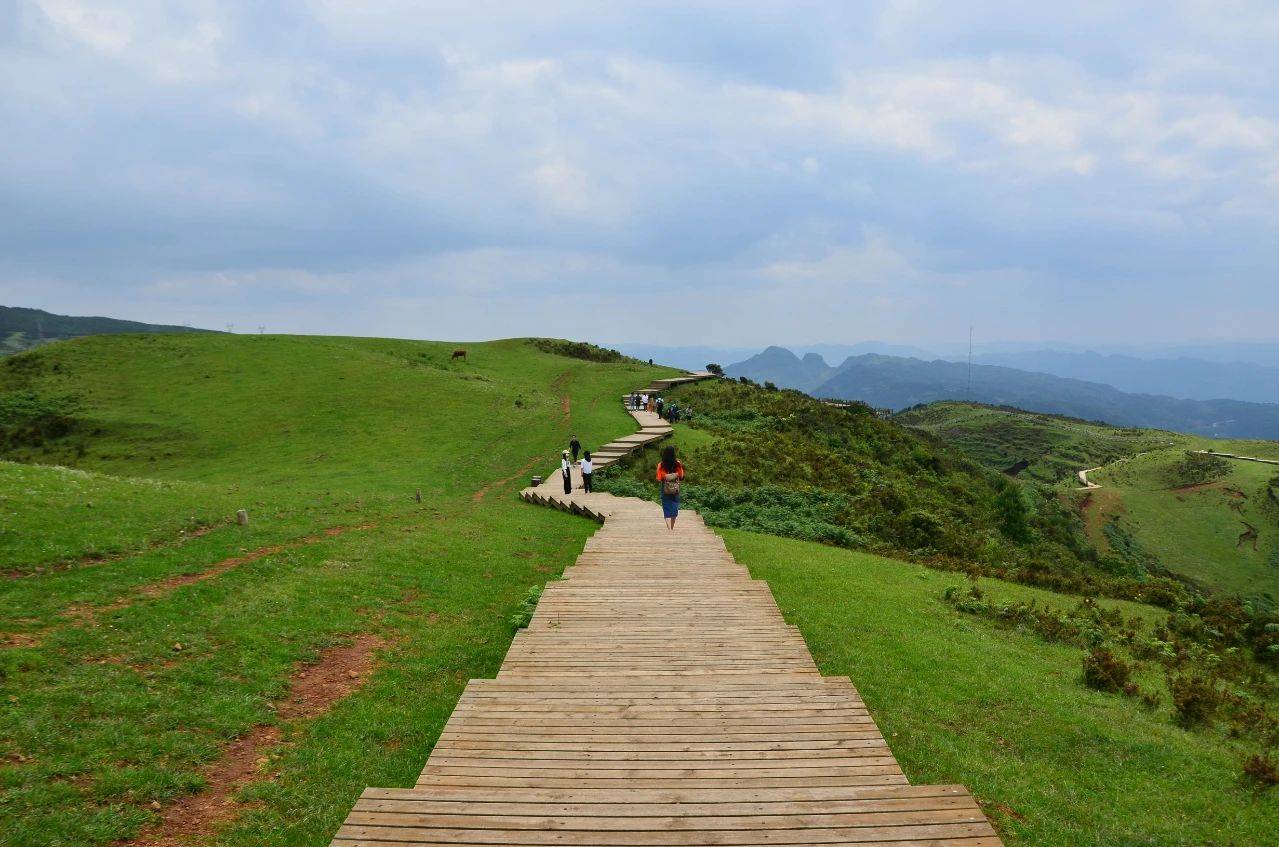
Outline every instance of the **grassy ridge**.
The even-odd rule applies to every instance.
[[[913,783],[965,782],[1012,845],[1244,845],[1268,843],[1279,824],[1279,802],[1240,778],[1240,759],[1252,749],[1217,729],[1183,730],[1170,720],[1167,700],[1153,710],[1134,699],[1091,691],[1080,682],[1080,650],[958,614],[940,599],[944,588],[962,581],[951,575],[861,553],[753,533],[724,530],[730,550],[755,576],[768,581],[788,621],[799,626],[824,674],[850,675]],[[1074,606],[1075,599],[1013,584],[983,579],[987,594],[1001,601],[1031,600],[1059,608]],[[1118,604],[1123,613],[1149,623],[1161,617],[1148,607]]]
[[[1270,494],[1279,467],[1230,459],[1226,473],[1202,486],[1177,478],[1175,469],[1191,450],[1212,450],[1262,458],[1279,458],[1279,443],[1253,440],[1215,439],[1151,430],[1125,429],[1063,417],[949,401],[916,408],[897,415],[895,420],[959,449],[991,469],[1001,470],[1023,461],[1030,463],[1018,478],[1056,487],[1060,497],[1079,514],[1087,542],[1116,568],[1137,571],[1169,571],[1205,590],[1236,594],[1269,609],[1279,604],[1279,500]],[[1077,492],[1076,471],[1098,467],[1088,478],[1103,487],[1090,492]],[[1257,539],[1240,537],[1250,526],[1257,530]]]
[[[1140,552],[1154,557],[1162,566],[1204,585],[1275,605],[1279,604],[1279,480],[1279,466],[1229,460],[1224,474],[1208,483],[1179,485],[1174,470],[1185,454],[1170,450],[1162,450],[1111,465],[1091,475],[1089,479],[1103,486],[1084,505],[1084,493],[1073,494],[1089,517],[1090,534],[1099,546],[1115,546],[1129,536]],[[1258,530],[1256,539],[1247,538],[1248,526]]]
[[[1074,478],[1077,471],[1101,465],[1176,441],[1181,444],[1188,436],[1152,430],[1118,428],[1103,424],[1015,409],[956,402],[940,402],[910,409],[893,416],[897,422],[928,434],[957,447],[990,469],[1004,471],[1023,461],[1029,464],[1018,476],[1042,482],[1051,483]]]
[[[5,501],[0,569],[20,572],[0,589],[0,693],[0,844],[102,844],[133,835],[171,801],[202,786],[204,767],[252,727],[278,725],[283,741],[264,750],[263,779],[244,793],[253,803],[212,844],[324,844],[364,785],[410,785],[466,680],[494,672],[511,638],[510,616],[530,586],[543,582],[571,561],[594,526],[552,511],[527,508],[510,496],[531,471],[545,472],[572,431],[590,446],[631,431],[633,423],[616,402],[621,393],[668,371],[630,363],[600,363],[544,352],[526,340],[467,345],[467,362],[450,361],[453,344],[351,339],[195,335],[95,337],[44,347],[0,363],[0,392],[21,398],[1,421],[7,458],[75,465],[92,473],[5,464],[0,472],[24,487]],[[315,720],[282,721],[273,708],[298,664],[357,635],[377,635],[387,644],[367,685]],[[65,416],[49,429],[13,417],[44,408]],[[251,514],[249,527],[236,526],[230,517],[241,506]],[[177,535],[202,523],[211,531]]]

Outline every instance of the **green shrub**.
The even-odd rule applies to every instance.
[[[1222,705],[1221,694],[1214,680],[1208,677],[1194,673],[1171,677],[1168,682],[1173,704],[1175,718],[1178,724],[1185,728],[1190,728],[1206,724],[1216,716]]]
[[[1200,453],[1196,451],[1186,451],[1182,459],[1168,468],[1166,479],[1171,486],[1180,486],[1204,484],[1218,480],[1228,474],[1230,470],[1229,461],[1212,453]]]
[[[1083,680],[1088,687],[1098,691],[1113,693],[1124,691],[1128,686],[1131,673],[1131,667],[1103,645],[1083,655]]]
[[[23,445],[40,446],[44,441],[65,437],[77,427],[76,413],[78,404],[75,398],[42,396],[31,391],[15,391],[0,394],[0,441],[7,445]]]
[[[527,628],[534,615],[544,586],[530,586],[519,606],[509,619],[516,630]]]
[[[637,361],[613,349],[605,348],[589,343],[546,338],[535,338],[530,340],[533,345],[544,352],[582,360],[605,363],[615,363],[629,361]]]
[[[1245,776],[1263,786],[1272,786],[1279,785],[1279,763],[1269,750],[1247,757],[1244,763],[1243,769]]]

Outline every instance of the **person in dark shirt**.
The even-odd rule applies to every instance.
[[[572,455],[572,459],[575,463],[577,461],[578,455],[582,448],[582,446],[576,435],[572,435],[569,443],[569,447]]]

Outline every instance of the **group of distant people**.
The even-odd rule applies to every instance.
[[[692,411],[673,403],[667,403],[661,396],[644,393],[633,393],[627,396],[627,408],[632,411],[648,411],[671,423],[686,421],[691,418]]]
[[[572,467],[577,464],[582,476],[584,493],[589,493],[593,492],[593,462],[590,451],[584,451],[580,442],[576,435],[572,435],[569,444],[569,448],[562,452],[561,469],[565,494],[570,494],[572,490]],[[582,459],[578,459],[579,451],[582,455]]]
[[[674,529],[678,514],[681,489],[685,474],[685,468],[677,458],[674,446],[666,446],[662,451],[661,458],[656,469],[656,480],[660,487],[661,502],[664,519],[670,531]],[[594,465],[590,451],[584,451],[577,436],[570,436],[568,449],[562,450],[561,469],[564,494],[572,494],[572,471],[575,465],[581,473],[583,493],[592,493]],[[653,405],[661,402],[661,398],[651,398],[647,395],[631,395]]]

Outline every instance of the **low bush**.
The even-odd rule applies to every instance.
[[[544,352],[582,360],[605,363],[615,363],[629,361],[637,361],[615,350],[588,343],[546,338],[535,338],[531,340],[533,345]]]
[[[1229,461],[1212,453],[1200,453],[1196,451],[1186,451],[1183,458],[1168,468],[1166,479],[1171,486],[1182,486],[1204,484],[1218,480],[1228,474],[1230,470]]]
[[[1191,728],[1207,724],[1216,716],[1222,705],[1223,698],[1214,680],[1208,677],[1193,673],[1171,677],[1168,681],[1176,722],[1184,728]]]
[[[516,630],[527,628],[534,614],[544,587],[539,585],[529,587],[517,610],[510,616],[510,621]]]
[[[1245,776],[1263,786],[1272,786],[1279,785],[1279,761],[1268,750],[1248,757],[1244,762],[1243,769]]]
[[[1132,667],[1104,646],[1099,646],[1085,654],[1082,661],[1084,682],[1088,687],[1098,691],[1113,693],[1123,692],[1128,688]]]

